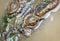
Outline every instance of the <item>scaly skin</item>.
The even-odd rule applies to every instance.
[[[8,12],[10,15],[16,13],[20,13],[22,9],[25,5],[27,3],[27,0],[26,1],[26,2],[22,3],[21,0],[12,0],[8,5],[7,10],[8,8]],[[16,8],[15,6],[16,4]],[[22,5],[22,6],[21,7],[21,5]]]
[[[39,18],[43,17],[46,13],[53,9],[58,5],[59,1],[60,0],[53,0],[54,2],[53,1],[51,5],[51,3],[47,5],[47,7],[37,14],[37,17],[35,14],[35,20],[37,20],[33,22],[33,19],[30,23],[29,21],[29,17],[34,17],[34,15],[33,14],[29,14],[25,17],[24,21],[23,26],[27,28],[28,27],[32,27],[32,28],[37,24],[39,19],[38,20],[38,16]],[[32,22],[32,23],[31,24],[31,22]]]
[[[32,14],[29,14],[25,17],[23,25],[26,29],[27,27],[30,28],[31,28],[36,25],[39,19],[40,18]],[[31,27],[29,27],[29,26],[30,26]]]
[[[17,11],[19,4],[19,2],[15,0],[12,0],[9,4],[7,10],[8,8],[8,13],[11,14],[15,13]],[[15,5],[17,6],[14,6]]]
[[[53,9],[58,5],[59,1],[60,0],[53,0],[52,5],[51,3],[47,5],[48,6],[39,13],[35,15],[39,16],[37,17],[42,17],[43,16],[48,12]]]

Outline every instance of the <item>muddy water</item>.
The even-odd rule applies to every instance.
[[[9,2],[11,0],[0,0],[0,18],[4,13],[5,7]]]
[[[56,13],[52,13],[48,19],[47,19],[41,24],[40,29],[39,29],[35,32],[33,33],[31,37],[26,39],[25,41],[60,41],[60,11],[59,9]]]
[[[22,41],[60,41],[60,11],[59,9],[56,13],[52,13],[48,19],[47,19],[42,23],[40,27],[37,31],[33,33],[31,37],[27,38],[24,40]],[[4,13],[4,9],[5,5],[10,1],[8,0],[0,0],[0,16]]]

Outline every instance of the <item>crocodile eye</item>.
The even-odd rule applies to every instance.
[[[15,3],[11,5],[11,7],[12,9],[16,9],[17,8],[17,4]]]
[[[29,19],[29,23],[32,23],[36,21],[36,18],[32,17]]]

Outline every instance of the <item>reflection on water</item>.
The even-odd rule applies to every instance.
[[[51,16],[42,23],[40,28],[35,32],[32,34],[32,36],[21,41],[60,41],[60,11],[59,9],[56,13],[52,13]],[[0,9],[0,17],[3,13],[4,11],[4,7],[6,3],[7,5],[7,0],[1,1],[3,0],[0,0],[0,6],[1,4]],[[9,1],[8,0],[8,2],[9,2]],[[53,17],[53,18],[52,19],[52,17]]]

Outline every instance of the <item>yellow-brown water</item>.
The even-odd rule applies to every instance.
[[[47,19],[43,22],[38,30],[35,30],[37,31],[33,33],[31,37],[27,38],[24,40],[22,41],[60,41],[60,11],[59,9],[56,13],[52,13],[48,19]],[[9,1],[10,0],[0,0],[0,16],[4,13],[4,9],[6,5]]]

